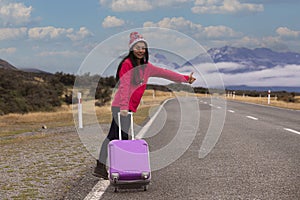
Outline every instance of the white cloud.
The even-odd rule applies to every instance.
[[[104,20],[102,24],[103,27],[106,28],[118,27],[124,25],[125,23],[125,21],[114,16],[107,16]]]
[[[52,26],[47,26],[49,27],[37,27],[29,29],[28,33],[29,37],[29,38],[34,39],[57,39],[68,34],[69,34],[73,33],[73,29],[69,28],[71,29],[60,28],[56,28]]]
[[[0,48],[0,54],[11,54],[16,52],[16,48],[12,47],[8,48]]]
[[[72,51],[43,51],[45,52],[41,52],[37,55],[42,57],[55,56],[71,57],[77,56],[81,53],[73,51]]]
[[[179,5],[186,3],[194,1],[192,0],[153,0],[148,2],[152,2],[152,6],[155,7],[164,7],[177,6],[181,6]]]
[[[173,29],[184,32],[185,33],[193,36],[196,38],[222,39],[227,38],[232,38],[239,37],[243,34],[234,31],[234,30],[228,27],[224,26],[212,26],[204,27],[200,24],[195,23],[186,19],[182,17],[175,17],[171,18],[165,18],[158,22],[157,23],[149,21],[144,23],[143,27],[157,27]]]
[[[300,85],[299,79],[300,75],[300,65],[293,65],[277,66],[272,68],[268,68],[264,66],[259,66],[258,70],[249,72],[241,73],[229,73],[230,71],[238,69],[249,68],[249,66],[238,63],[228,62],[224,62],[220,63],[205,63],[197,65],[192,68],[189,66],[182,67],[178,69],[179,73],[188,74],[193,71],[195,76],[197,80],[194,84],[196,86],[202,86],[211,88],[218,87],[223,85],[228,86],[237,85],[260,86],[274,86],[299,87]]]
[[[194,4],[195,4],[193,8],[191,9],[193,13],[201,14],[205,13],[212,14],[232,14],[246,12],[252,12],[250,13],[257,12],[261,12],[264,10],[264,6],[261,4],[242,3],[238,0],[195,0]]]
[[[178,6],[184,3],[190,2],[193,0],[111,0],[99,0],[100,5],[108,7],[114,11],[116,12],[133,11],[138,12],[143,11],[147,11],[152,10],[159,7],[163,7]]]
[[[277,28],[276,32],[280,37],[293,38],[298,38],[300,35],[300,31],[295,31],[290,29],[286,27],[280,27],[278,28]]]
[[[1,2],[0,3],[0,21],[2,21],[3,25],[7,26],[14,25],[26,24],[26,23],[30,22],[31,18],[31,13],[33,9],[32,6],[27,7],[22,3],[11,3],[7,4],[3,1]]]
[[[77,41],[93,35],[86,27],[82,27],[76,32],[71,28],[65,29],[67,28],[57,28],[50,26],[46,27],[37,27],[31,28],[29,29],[25,27],[17,28],[0,28],[0,41],[3,40],[13,40],[27,37],[27,36],[31,39],[39,40],[46,39],[59,39],[68,38],[72,40],[73,41]]]
[[[228,27],[224,26],[207,26],[209,27],[205,27],[203,31],[204,35],[208,38],[230,38],[239,37],[243,34],[235,32],[234,30]]]
[[[300,85],[299,76],[300,78],[300,65],[288,65],[284,66],[279,66],[272,68],[266,68],[262,70],[244,73],[231,74],[227,73],[220,73],[225,85],[237,85],[260,86],[295,86],[299,87]],[[228,68],[230,65],[227,63],[219,63],[217,67],[221,69]],[[240,68],[245,67],[244,65],[238,66],[236,64],[232,66]],[[206,77],[210,76],[208,73]]]
[[[235,41],[234,41],[232,45],[238,47],[247,47],[252,48],[256,47],[261,46],[262,42],[257,38],[246,36],[245,36],[241,38]]]
[[[99,1],[102,6],[106,6],[110,7],[113,11],[117,12],[130,11],[145,11],[150,10],[153,8],[148,0],[114,0],[110,1],[106,0],[101,0]]]
[[[0,41],[3,40],[16,39],[24,37],[27,35],[27,28],[23,27],[19,28],[0,28]]]
[[[67,34],[67,37],[71,39],[72,41],[76,41],[81,40],[88,37],[93,36],[93,33],[90,31],[85,27],[80,27],[79,31],[75,32],[77,33]]]
[[[202,27],[200,24],[196,24],[182,17],[178,17],[168,18],[167,17],[156,23],[152,22],[146,22],[144,23],[144,27],[157,27],[173,29],[181,30],[185,30],[185,29],[193,31],[199,31],[203,28]]]
[[[224,72],[228,72],[239,69],[247,68],[247,66],[239,64],[240,63],[224,62],[218,62],[220,63],[215,63],[215,64],[217,68],[215,69],[222,70]]]

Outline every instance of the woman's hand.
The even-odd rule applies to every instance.
[[[120,115],[124,117],[127,117],[128,113],[128,110],[120,110]]]
[[[191,72],[190,77],[189,75],[188,83],[191,84],[197,79],[194,77],[193,78],[193,74],[195,72]]]

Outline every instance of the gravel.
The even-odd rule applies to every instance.
[[[12,141],[1,144],[0,148],[1,152],[0,157],[0,199],[4,200],[7,199],[65,199],[68,193],[72,193],[76,185],[84,178],[89,177],[90,184],[94,185],[97,179],[90,175],[95,164],[95,160],[91,154],[86,150],[79,137],[74,127],[61,127],[63,128],[48,129],[17,135]]]

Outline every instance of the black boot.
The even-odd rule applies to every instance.
[[[106,180],[108,180],[108,173],[105,165],[100,162],[98,161],[100,160],[97,160],[97,164],[95,168],[94,169],[93,175],[97,177],[102,178]]]

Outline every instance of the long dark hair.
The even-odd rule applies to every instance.
[[[121,68],[124,61],[129,58],[133,66],[134,71],[132,80],[132,84],[136,85],[140,83],[141,82],[141,78],[139,74],[139,68],[135,68],[138,66],[137,63],[136,59],[138,59],[134,56],[133,49],[131,48],[128,55],[124,57],[118,66],[117,72],[116,75],[116,81],[118,82],[120,79],[119,73]],[[141,63],[140,67],[141,67],[143,71],[145,67],[148,62],[149,58],[148,48],[146,48],[145,51],[145,55],[143,59],[141,59],[140,63]]]

